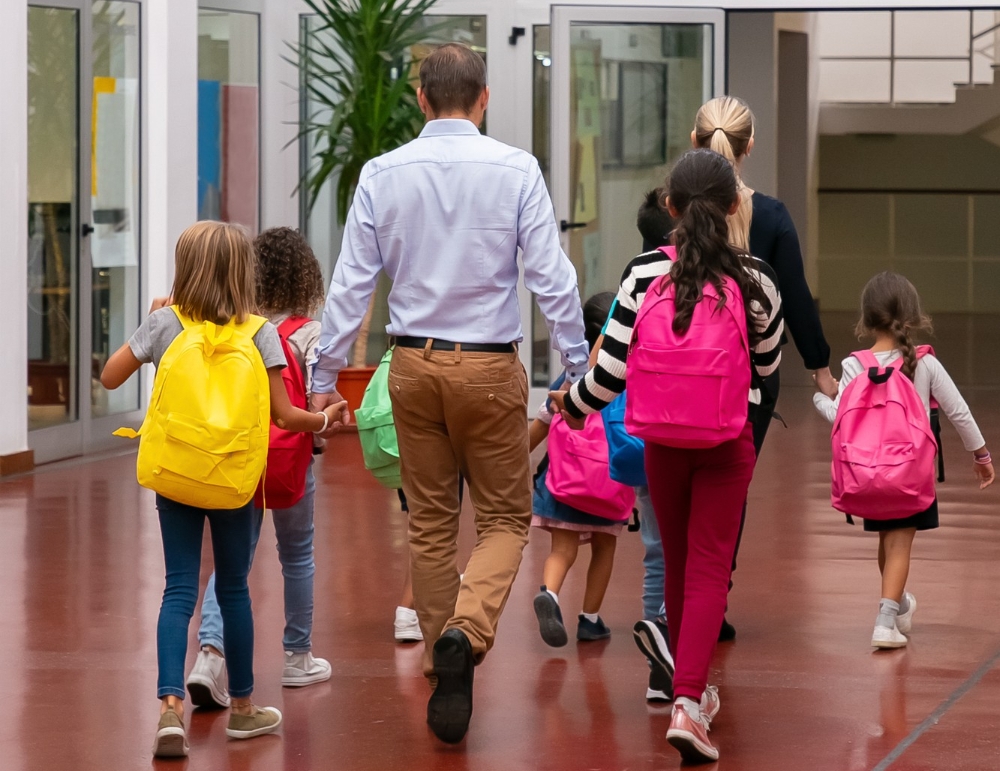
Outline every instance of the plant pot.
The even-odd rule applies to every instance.
[[[377,367],[370,367],[350,367],[343,370],[339,373],[337,383],[337,390],[348,403],[348,407],[352,416],[361,405],[364,393]]]

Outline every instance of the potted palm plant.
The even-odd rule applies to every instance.
[[[424,121],[416,100],[413,48],[426,39],[429,31],[422,18],[437,0],[304,0],[316,15],[315,24],[299,45],[292,45],[301,74],[305,93],[315,108],[303,123],[298,139],[308,141],[308,162],[299,188],[306,197],[307,211],[311,211],[325,184],[333,183],[337,223],[343,227],[362,168],[366,162],[417,137]],[[375,367],[367,367],[368,338],[375,300],[373,296],[356,340],[351,367],[341,373],[337,387],[354,411],[358,406]]]

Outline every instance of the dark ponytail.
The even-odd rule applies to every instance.
[[[891,334],[903,360],[902,372],[912,380],[915,374],[918,358],[911,334],[916,331],[932,332],[931,320],[922,310],[919,296],[914,286],[902,275],[889,271],[875,275],[866,285],[862,294],[862,313],[855,331],[859,337],[870,336],[879,332]]]
[[[675,289],[675,306],[674,331],[681,335],[689,329],[696,305],[702,300],[704,283],[711,283],[720,297],[719,308],[725,304],[723,289],[725,276],[731,278],[739,287],[744,303],[751,346],[761,339],[757,327],[762,310],[765,318],[771,309],[771,304],[758,280],[753,277],[753,258],[730,245],[727,218],[729,210],[738,199],[737,182],[732,165],[722,156],[710,150],[694,150],[685,154],[675,166],[669,180],[669,203],[680,215],[674,235],[678,257],[665,281],[673,282]]]

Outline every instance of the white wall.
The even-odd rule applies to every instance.
[[[0,233],[4,234],[0,259],[0,304],[5,316],[4,332],[0,339],[0,456],[27,450],[27,263],[25,252],[28,243],[27,136],[27,6],[24,2],[5,3],[0,31],[0,71],[5,75],[0,80],[0,104],[5,105],[0,120],[0,167],[3,171],[4,182],[0,187]]]
[[[173,253],[178,236],[197,219],[197,60],[198,0],[152,0],[144,4],[143,31],[144,55],[144,150],[143,179],[144,203],[145,305],[153,297],[168,293],[173,279]]]

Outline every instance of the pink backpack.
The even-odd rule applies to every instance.
[[[625,522],[630,518],[635,502],[634,488],[612,481],[609,470],[609,451],[601,413],[594,413],[587,416],[584,430],[573,431],[558,414],[553,417],[548,436],[549,467],[546,476],[546,486],[556,500],[586,513],[616,522]]]
[[[675,287],[670,281],[664,289],[659,279],[652,285],[639,309],[627,362],[626,379],[629,396],[626,407],[625,426],[630,435],[666,446],[682,448],[709,448],[737,438],[748,421],[748,399],[751,383],[751,366],[744,304],[741,292],[735,282],[727,277],[724,284],[726,304],[718,310],[719,294],[709,282],[705,284],[702,301],[695,308],[689,329],[681,336],[673,331]],[[677,253],[671,248],[662,250],[672,258]]]
[[[832,504],[838,511],[872,520],[890,520],[908,517],[927,509],[935,499],[935,456],[937,445],[925,407],[915,387],[898,366],[881,367],[873,353],[866,350],[852,354],[867,370],[849,383],[843,392],[832,432]]]

